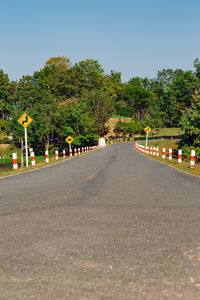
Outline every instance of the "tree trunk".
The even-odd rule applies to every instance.
[[[49,136],[46,136],[45,141],[45,151],[48,151],[49,149]]]

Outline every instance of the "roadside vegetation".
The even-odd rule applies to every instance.
[[[178,162],[178,150],[181,149],[181,140],[163,140],[165,141],[161,141],[149,142],[148,145],[150,147],[158,147],[159,149],[159,155],[158,157],[151,155],[143,153],[146,156],[148,156],[148,158],[156,160],[176,168],[180,170],[181,171],[189,173],[196,176],[200,176],[200,162],[196,162],[194,168],[190,168],[190,155],[186,156],[183,155],[182,163],[180,165]],[[166,153],[165,158],[166,159],[162,159],[162,149],[165,148]],[[172,148],[172,160],[169,160],[169,149]],[[140,144],[145,145],[145,142]]]
[[[97,60],[87,59],[74,64],[66,57],[52,57],[47,60],[40,70],[36,70],[33,74],[24,76],[17,81],[10,81],[7,74],[0,69],[0,162],[8,158],[5,151],[5,147],[18,153],[19,158],[21,142],[24,138],[24,129],[17,121],[24,111],[34,120],[28,128],[28,146],[34,149],[36,158],[44,155],[44,151],[48,150],[53,155],[56,149],[60,151],[67,148],[66,139],[70,134],[74,139],[72,148],[96,145],[100,136],[105,136],[107,140],[132,139],[141,136],[145,136],[144,128],[149,125],[152,130],[149,137],[154,138],[161,136],[177,136],[181,138],[180,144],[186,158],[192,149],[196,149],[196,159],[200,161],[200,59],[195,59],[194,64],[194,70],[164,69],[158,72],[155,78],[146,78],[134,77],[124,84],[121,79],[121,73],[112,70],[109,74],[105,73],[103,67]]]

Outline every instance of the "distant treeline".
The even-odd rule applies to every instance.
[[[185,130],[184,145],[200,147],[200,62],[197,58],[194,62],[194,71],[189,71],[166,69],[157,72],[157,77],[153,79],[134,77],[124,84],[121,80],[121,73],[112,71],[107,75],[98,61],[90,59],[72,65],[69,59],[65,57],[54,57],[49,59],[41,70],[37,71],[31,76],[24,76],[18,81],[10,81],[4,71],[0,69],[0,122],[1,132],[13,136],[13,142],[17,144],[24,135],[23,128],[17,121],[24,111],[34,120],[28,128],[29,141],[36,149],[48,149],[51,143],[57,146],[62,146],[66,137],[70,135],[75,138],[74,145],[88,145],[93,144],[97,141],[98,137],[107,133],[106,123],[113,114],[132,118],[126,126],[122,121],[116,124],[115,132],[118,136],[126,134],[131,136],[137,133],[142,133],[145,126],[149,125],[153,128],[164,127],[181,127]]]

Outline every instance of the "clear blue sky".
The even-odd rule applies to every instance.
[[[0,66],[9,76],[11,80],[19,79],[23,75],[32,75],[34,71],[42,68],[49,57],[58,56],[64,56],[69,57],[72,63],[89,58],[98,59],[107,73],[111,70],[121,71],[123,82],[134,76],[148,77],[152,78],[156,76],[157,71],[166,68],[173,68],[192,69],[194,59],[200,56],[200,0],[194,0],[75,0],[6,0],[0,0]]]

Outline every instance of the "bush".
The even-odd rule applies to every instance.
[[[195,150],[196,154],[195,155],[195,159],[198,161],[200,161],[200,147],[196,147],[196,149],[194,146],[182,145],[181,144],[182,154],[182,155],[185,160],[190,161],[191,151],[191,150]]]
[[[10,142],[9,138],[6,137],[0,140],[0,144],[10,144]]]

